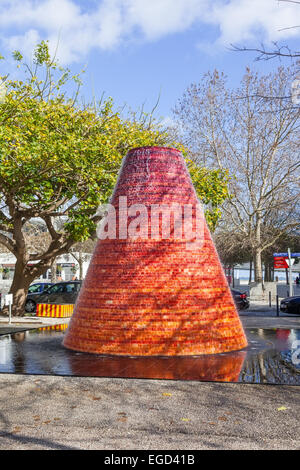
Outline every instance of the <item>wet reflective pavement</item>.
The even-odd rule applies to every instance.
[[[162,379],[230,382],[283,384],[290,385],[300,385],[300,329],[273,329],[249,328],[245,329],[249,344],[245,350],[228,353],[212,355],[176,357],[132,357],[96,355],[71,351],[62,346],[63,334],[68,325],[60,325],[0,336],[0,373],[32,374],[101,377]]]

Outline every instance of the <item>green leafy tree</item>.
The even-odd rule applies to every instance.
[[[211,231],[215,230],[218,222],[222,214],[221,207],[224,201],[229,198],[228,186],[230,178],[228,170],[218,169],[209,169],[205,167],[199,167],[192,159],[187,159],[187,165],[195,188],[198,196],[204,205],[205,209],[205,214],[206,220]]]
[[[0,241],[16,258],[15,272],[11,288],[14,297],[13,314],[23,315],[27,291],[31,282],[49,269],[58,255],[69,252],[74,244],[88,239],[94,235],[98,220],[96,214],[99,204],[107,202],[115,184],[122,158],[131,147],[155,145],[176,145],[152,118],[146,115],[140,120],[123,119],[114,109],[112,99],[102,100],[98,103],[84,106],[78,104],[78,99],[82,74],[72,75],[69,69],[60,67],[50,56],[47,42],[42,41],[35,49],[32,68],[25,63],[19,51],[13,53],[16,65],[26,73],[24,80],[12,80],[6,75],[0,77],[2,96],[0,103]],[[192,172],[202,194],[211,191],[211,184],[216,185],[216,193],[207,194],[207,202],[212,204],[210,210],[215,212],[213,224],[218,217],[218,204],[226,195],[226,180],[221,174],[205,173],[201,169],[193,168]],[[46,229],[48,240],[43,247],[37,246],[35,250],[29,249],[25,227],[34,220],[41,222]],[[70,98],[65,90],[74,84],[74,94]],[[202,188],[200,182],[201,174],[203,178]]]

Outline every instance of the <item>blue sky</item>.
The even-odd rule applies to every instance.
[[[284,29],[294,25],[300,25],[300,4],[275,0],[85,0],[0,0],[0,52],[7,57],[10,50],[19,49],[29,58],[35,44],[42,39],[49,39],[53,51],[60,36],[58,55],[61,63],[76,71],[86,65],[85,85],[82,91],[87,101],[94,94],[98,99],[104,91],[106,96],[112,96],[117,106],[126,104],[136,110],[145,102],[145,109],[149,111],[154,105],[160,93],[160,100],[156,115],[168,118],[172,117],[172,109],[189,84],[198,81],[203,73],[216,68],[225,72],[233,86],[237,85],[247,65],[257,68],[263,72],[279,66],[278,62],[272,61],[254,63],[254,54],[228,51],[231,43],[256,47],[262,42],[267,46],[276,40],[297,49],[300,32],[300,28]]]

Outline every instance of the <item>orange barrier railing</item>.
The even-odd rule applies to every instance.
[[[70,317],[72,316],[74,307],[74,304],[67,304],[63,305],[53,304],[37,304],[36,311],[36,316],[43,317],[61,318]]]

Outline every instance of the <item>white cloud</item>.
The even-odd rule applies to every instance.
[[[126,0],[123,2],[127,7],[127,20],[132,26],[140,29],[146,39],[152,40],[157,39],[167,34],[179,32],[186,30],[194,23],[199,21],[205,9],[209,7],[210,2],[206,0],[153,0],[149,1],[139,0]]]
[[[0,39],[7,48],[31,51],[34,44],[41,38],[49,38],[52,49],[56,47],[57,41],[60,36],[58,56],[63,63],[71,62],[83,59],[93,47],[105,50],[115,48],[128,40],[133,41],[137,38],[147,41],[155,41],[169,34],[182,32],[193,26],[197,26],[199,33],[199,44],[208,43],[203,36],[203,25],[212,25],[218,28],[219,33],[214,44],[210,43],[210,48],[254,40],[271,41],[292,37],[300,34],[300,28],[279,30],[300,24],[300,5],[287,2],[278,2],[274,0],[95,0],[91,1],[67,0],[0,0]]]
[[[41,38],[38,31],[34,29],[29,29],[29,30],[24,33],[25,34],[15,35],[10,36],[12,37],[5,38],[4,37],[3,42],[8,49],[12,51],[21,49],[25,51],[29,51],[31,52],[36,45],[41,39]]]
[[[212,10],[210,21],[214,24],[219,26],[220,30],[220,35],[217,42],[224,44],[258,39],[258,32],[261,32],[261,37],[267,42],[279,40],[300,34],[300,29],[295,29],[281,30],[289,27],[300,24],[300,5],[289,3],[283,3],[273,0],[232,0],[226,4],[219,2]]]

